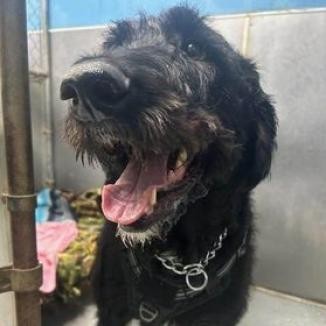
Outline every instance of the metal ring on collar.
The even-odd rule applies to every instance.
[[[185,280],[188,287],[190,289],[194,291],[201,291],[206,288],[206,287],[208,283],[208,276],[205,270],[201,267],[198,267],[198,266],[189,270],[186,275]],[[196,286],[191,283],[191,277],[195,277],[196,276],[202,276],[202,282],[200,285]]]

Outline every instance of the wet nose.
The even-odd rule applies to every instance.
[[[108,113],[118,107],[127,95],[129,91],[130,81],[128,77],[119,69],[113,65],[107,63],[95,62],[89,62],[77,64],[71,69],[62,82],[60,90],[62,100],[72,99],[72,108],[85,115],[85,110],[93,116],[99,112]]]

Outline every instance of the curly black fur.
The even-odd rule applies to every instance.
[[[200,183],[209,193],[195,201],[189,201],[187,209],[168,233],[164,241],[155,240],[143,248],[135,246],[134,251],[139,256],[150,257],[151,253],[166,250],[174,250],[184,263],[196,262],[205,255],[215,237],[227,226],[230,234],[216,260],[222,263],[233,253],[243,237],[245,230],[249,230],[246,253],[230,271],[230,283],[223,293],[205,304],[175,318],[176,325],[210,325],[231,326],[236,324],[246,309],[253,258],[253,221],[250,198],[250,191],[269,174],[276,133],[276,116],[269,97],[261,89],[255,65],[231,48],[221,35],[210,29],[194,10],[184,7],[175,7],[157,17],[142,16],[138,21],[120,21],[108,30],[101,53],[82,58],[75,65],[81,65],[89,62],[108,63],[118,68],[130,78],[130,92],[124,100],[115,104],[114,111],[99,107],[94,114],[84,113],[82,119],[72,110],[67,119],[66,130],[68,140],[80,155],[85,155],[100,162],[107,174],[107,181],[113,182],[117,179],[128,159],[126,144],[132,147],[135,155],[140,157],[149,152],[172,152],[184,147],[200,169]],[[103,230],[94,271],[94,287],[99,316],[99,325],[122,326],[129,320],[138,317],[132,315],[127,302],[127,286],[122,265],[124,247],[120,239],[116,237],[116,225],[108,221]],[[108,151],[118,140],[119,144],[112,158]],[[153,296],[158,295],[153,287]]]

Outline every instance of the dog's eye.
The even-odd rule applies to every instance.
[[[201,53],[199,45],[194,43],[188,43],[185,48],[186,51],[189,56],[194,58],[202,56],[201,55]]]

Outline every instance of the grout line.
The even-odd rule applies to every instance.
[[[277,297],[282,297],[280,298],[286,299],[299,303],[310,305],[323,309],[326,309],[326,304],[325,304],[310,300],[299,297],[293,295],[280,292],[270,289],[254,285],[252,285],[252,288],[260,292]]]
[[[249,36],[250,32],[251,18],[250,16],[246,16],[244,20],[243,31],[242,38],[242,42],[241,51],[242,55],[247,56],[248,52],[249,42]]]

